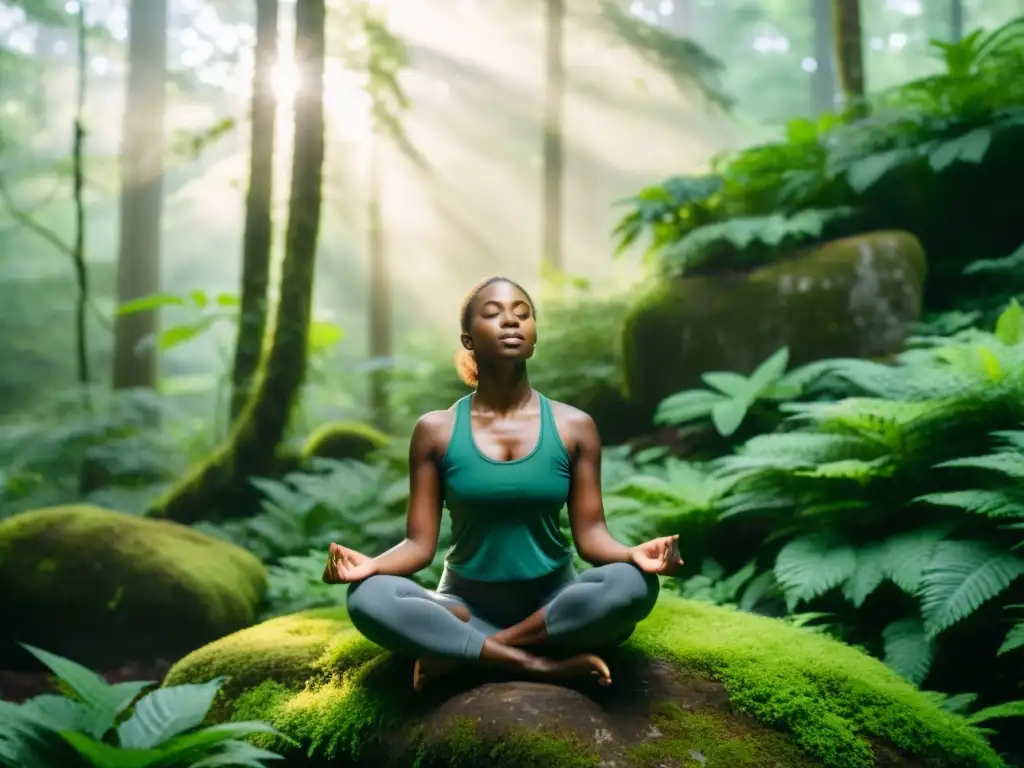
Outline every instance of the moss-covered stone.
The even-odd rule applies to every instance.
[[[375,453],[388,446],[390,439],[386,434],[367,424],[361,423],[329,423],[319,428],[309,437],[302,450],[303,458],[317,457],[342,461],[347,460],[366,461]]]
[[[664,597],[624,650],[610,659],[615,683],[610,689],[585,691],[534,683],[488,682],[457,675],[451,688],[412,694],[410,667],[360,638],[341,609],[320,610],[272,620],[220,640],[187,656],[170,671],[166,685],[203,681],[222,675],[230,677],[215,711],[216,719],[266,719],[302,745],[288,754],[288,766],[383,765],[592,768],[612,762],[637,768],[702,765],[709,768],[802,768],[819,765],[843,768],[934,766],[938,768],[1002,766],[1001,760],[966,722],[943,711],[877,660],[828,637],[775,620],[694,602]]]
[[[710,371],[733,371],[747,375],[779,348],[788,344],[793,366],[830,357],[872,357],[890,354],[902,346],[908,327],[920,317],[926,265],[923,249],[913,234],[896,231],[881,231],[828,242],[745,274],[696,276],[660,283],[637,302],[625,321],[623,339],[628,395],[642,413],[649,413],[666,397],[679,391],[702,386],[701,375]]]
[[[100,669],[120,663],[175,659],[211,641],[250,625],[256,620],[266,585],[266,571],[257,558],[243,549],[181,525],[129,515],[92,506],[66,506],[41,509],[19,514],[0,522],[0,667],[16,668],[31,661],[14,643],[25,642]]]

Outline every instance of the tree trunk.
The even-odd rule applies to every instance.
[[[813,55],[817,66],[811,77],[811,101],[812,113],[818,115],[834,110],[836,106],[836,87],[835,54],[833,43],[833,0],[811,0],[813,23]]]
[[[965,25],[963,0],[950,0],[950,38],[953,43],[959,42],[963,38]]]
[[[838,79],[845,107],[856,113],[863,112],[863,100],[865,93],[865,85],[860,5],[859,0],[833,0],[834,32]]]
[[[295,129],[288,222],[280,291],[270,345],[257,377],[253,395],[234,425],[225,445],[150,510],[151,514],[183,522],[237,516],[251,510],[255,495],[249,485],[249,478],[272,475],[277,467],[277,448],[284,436],[293,407],[305,377],[315,264],[321,210],[324,151],[324,119],[323,86],[325,50],[325,0],[297,0],[295,12],[296,39],[295,54],[301,86],[296,98],[294,123]]]
[[[541,220],[542,224],[542,257],[549,266],[559,270],[564,269],[563,242],[563,186],[564,166],[563,115],[565,95],[564,38],[565,0],[546,0],[545,83],[545,100],[543,120],[543,187]]]
[[[240,416],[251,394],[251,386],[259,364],[267,321],[267,306],[272,247],[272,197],[277,103],[273,92],[272,77],[278,54],[279,0],[256,0],[256,31],[252,88],[249,183],[246,203],[241,280],[239,329],[234,354],[230,411],[232,423]]]
[[[163,156],[165,146],[166,74],[168,0],[131,0],[129,11],[128,72],[123,121],[120,215],[120,239],[117,270],[117,299],[120,304],[158,292],[160,285],[160,241],[161,237]],[[158,351],[154,340],[159,324],[156,310],[116,316],[114,326],[113,388],[155,387],[158,368]]]
[[[384,360],[393,356],[390,273],[383,236],[381,205],[381,159],[383,136],[375,131],[370,137],[368,180],[368,230],[370,317],[368,347],[372,365],[370,393],[371,409],[375,426],[384,431],[389,430],[388,388],[391,368],[384,364]]]

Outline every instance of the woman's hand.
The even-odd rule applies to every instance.
[[[630,555],[632,562],[645,572],[662,575],[673,575],[683,563],[677,546],[678,535],[660,537],[631,548]]]
[[[356,551],[331,542],[329,549],[329,558],[322,577],[324,582],[328,584],[341,584],[361,581],[375,574],[377,570],[375,561],[371,558]]]

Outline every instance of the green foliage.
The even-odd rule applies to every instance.
[[[257,768],[282,756],[243,741],[254,734],[281,735],[273,728],[262,722],[237,722],[201,727],[222,684],[222,679],[157,689],[139,697],[153,683],[146,681],[109,684],[90,670],[72,661],[26,645],[26,649],[57,676],[69,695],[42,694],[19,705],[0,701],[0,765],[10,768],[200,768],[212,768],[247,765]]]
[[[659,406],[655,414],[655,423],[676,426],[710,416],[716,430],[724,437],[732,436],[743,422],[751,408],[761,401],[775,402],[792,399],[802,393],[802,375],[785,378],[789,357],[788,348],[783,347],[766,360],[748,377],[732,372],[707,372],[701,376],[711,389],[688,390],[666,398]]]
[[[932,42],[936,54],[946,71],[891,88],[871,97],[871,110],[867,118],[830,114],[816,121],[801,119],[788,122],[784,139],[716,158],[708,177],[670,179],[659,187],[649,187],[625,202],[632,207],[615,229],[620,254],[648,231],[652,241],[647,255],[656,255],[661,270],[670,276],[701,271],[721,272],[754,267],[793,247],[855,231],[866,226],[912,228],[906,211],[892,210],[890,197],[875,194],[877,185],[901,172],[925,173],[923,178],[940,177],[962,164],[975,165],[984,162],[992,145],[1024,129],[1024,87],[1019,77],[1008,81],[1004,73],[1024,67],[1024,47],[1020,33],[1023,16],[988,34],[978,30],[957,43]]]

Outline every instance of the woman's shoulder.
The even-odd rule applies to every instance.
[[[413,435],[413,439],[430,448],[433,453],[442,454],[446,451],[453,432],[458,402],[446,409],[427,412],[418,419]]]
[[[569,404],[547,398],[551,406],[552,414],[561,434],[577,437],[597,428],[592,417],[583,410]]]

